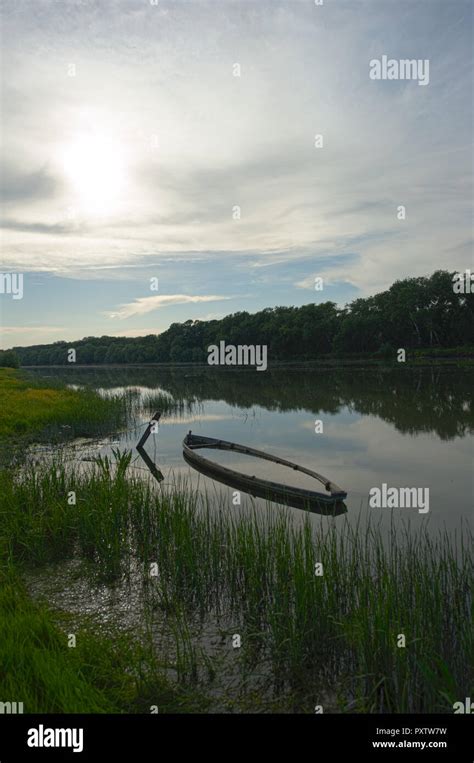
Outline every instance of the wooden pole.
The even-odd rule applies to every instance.
[[[138,449],[143,448],[145,443],[149,437],[153,424],[158,423],[161,416],[161,412],[156,412],[151,420],[147,426],[139,442],[136,447]]]
[[[137,450],[152,474],[159,482],[163,480],[164,476],[148,455],[144,448],[144,446],[151,432],[151,429],[154,424],[158,422],[161,416],[161,412],[156,412],[146,428],[139,442],[136,447]]]

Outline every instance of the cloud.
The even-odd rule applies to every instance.
[[[6,230],[18,231],[26,233],[35,233],[55,235],[56,234],[67,234],[72,233],[77,234],[78,230],[78,225],[74,223],[61,223],[55,224],[28,222],[23,222],[11,219],[6,219],[2,221],[2,228]]]
[[[192,296],[192,295],[175,294],[173,295],[165,295],[137,298],[134,302],[122,304],[118,310],[114,311],[109,311],[105,313],[108,317],[121,319],[128,318],[135,315],[142,315],[161,308],[179,304],[212,302],[233,299],[229,296],[209,295]]]
[[[13,167],[10,163],[1,167],[0,174],[2,181],[0,185],[0,197],[2,202],[6,203],[22,201],[22,202],[54,196],[58,191],[60,186],[60,182],[45,166],[37,170],[25,172]]]
[[[222,312],[216,312],[212,313],[209,313],[201,317],[200,320],[205,321],[221,320],[221,319],[225,317],[226,314]]]
[[[347,275],[348,270],[360,263],[361,259],[360,255],[352,253],[341,253],[337,256],[333,251],[330,256],[315,257],[318,267],[312,269],[312,273],[293,284],[297,288],[315,291],[315,278],[323,278],[324,286],[334,285],[339,282],[351,283]],[[334,273],[340,273],[339,277],[334,277]],[[329,273],[333,274],[331,277]]]
[[[2,326],[2,333],[8,334],[10,335],[23,334],[57,333],[63,331],[62,327],[48,326]]]
[[[29,0],[5,0],[2,140],[7,167],[1,184],[8,213],[2,240],[3,268],[57,272],[70,278],[137,280],[134,269],[156,266],[169,292],[180,292],[183,284],[199,284],[198,290],[221,294],[230,286],[242,296],[253,290],[253,301],[244,307],[298,302],[320,274],[333,285],[335,302],[348,284],[360,296],[386,288],[397,278],[428,274],[439,267],[460,270],[470,266],[472,201],[470,69],[472,59],[470,2],[432,0],[428,16],[422,2],[303,3],[276,0],[253,2],[138,3],[134,0],[68,0],[68,14],[60,13],[57,0],[42,0],[34,14]],[[126,182],[116,210],[106,217],[83,215],[60,157],[91,131],[123,148]],[[386,53],[395,58],[430,58],[430,84],[422,89],[414,82],[370,81],[369,61]],[[107,314],[122,318],[189,301],[134,300]],[[99,330],[99,313],[127,297],[113,295],[91,319]],[[278,268],[288,286],[283,296],[275,287]],[[192,266],[201,257],[206,280],[201,283]],[[79,184],[94,196],[94,172]],[[186,317],[185,308],[167,313],[175,321]],[[399,204],[406,205],[406,220],[396,219]],[[70,208],[77,210],[78,227],[67,217]],[[324,146],[316,149],[314,135],[323,134]],[[241,77],[233,77],[233,63],[241,63]],[[67,76],[69,61],[77,67],[76,77]],[[232,213],[237,205],[241,212],[239,220]]]
[[[152,330],[148,328],[149,329],[132,329],[119,331],[115,331],[113,335],[115,337],[127,337],[125,338],[142,337],[152,335],[156,335],[162,332],[156,330]]]
[[[12,346],[27,346],[37,342],[50,341],[64,338],[65,331],[63,327],[57,327],[48,325],[40,326],[1,326],[1,335],[0,346],[3,350]]]

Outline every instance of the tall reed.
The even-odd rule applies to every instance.
[[[347,518],[328,519],[314,527],[309,519],[296,525],[290,510],[278,506],[237,515],[224,497],[219,508],[183,483],[165,487],[138,478],[130,472],[127,454],[116,454],[116,458],[77,472],[63,464],[0,474],[1,503],[0,538],[5,556],[12,562],[34,564],[76,556],[89,558],[97,575],[110,582],[132,576],[138,565],[149,610],[158,607],[174,618],[180,680],[198,678],[199,645],[189,623],[196,621],[214,622],[216,631],[230,624],[242,637],[241,671],[264,664],[276,690],[290,690],[298,708],[306,708],[319,694],[329,693],[341,711],[434,712],[448,709],[470,692],[469,657],[472,653],[472,567],[468,551],[473,535],[466,526],[459,535],[443,533],[431,538],[426,528],[392,527],[388,538],[375,523],[352,525]]]

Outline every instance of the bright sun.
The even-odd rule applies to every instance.
[[[80,136],[73,142],[65,147],[63,155],[63,167],[67,177],[76,196],[80,212],[89,216],[109,214],[117,211],[125,180],[125,164],[123,148],[118,143],[111,139],[96,135]]]

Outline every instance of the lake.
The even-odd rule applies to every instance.
[[[167,483],[183,478],[221,500],[227,495],[231,510],[233,490],[192,470],[182,459],[182,441],[187,432],[229,440],[261,449],[321,473],[347,490],[347,519],[352,522],[375,518],[388,527],[390,521],[428,524],[430,531],[458,528],[472,517],[474,412],[473,407],[474,372],[472,368],[451,366],[401,367],[324,367],[308,364],[303,366],[274,368],[263,372],[195,366],[149,367],[34,368],[34,374],[99,389],[103,394],[130,389],[142,400],[161,391],[181,402],[178,412],[163,415],[157,434],[151,435],[145,448],[162,472]],[[389,509],[369,506],[369,490],[381,486],[429,489],[429,512],[421,513],[417,508]],[[205,456],[236,469],[278,481],[295,482],[291,473],[275,464],[219,451],[201,451]],[[110,452],[113,447],[134,449],[149,416],[137,407],[138,426],[96,443],[82,443],[80,459]],[[320,491],[320,484],[301,476],[296,484]],[[340,520],[314,515],[315,523]],[[254,500],[242,495],[242,510]],[[137,468],[147,468],[135,451]],[[294,508],[295,518],[304,513]]]

